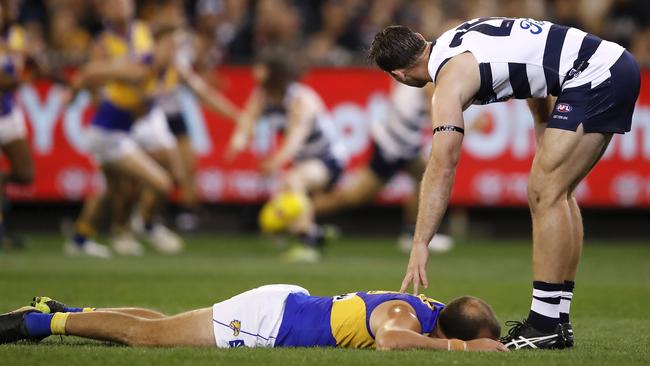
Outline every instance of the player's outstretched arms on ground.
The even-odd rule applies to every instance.
[[[421,183],[418,212],[413,244],[406,274],[400,290],[404,293],[412,283],[414,293],[418,293],[420,286],[428,287],[426,268],[429,253],[426,247],[437,230],[447,208],[455,176],[457,164],[460,156],[464,130],[463,110],[470,104],[480,87],[480,78],[478,64],[471,53],[464,53],[453,58],[442,68],[437,78],[434,98],[432,100],[432,115],[434,132],[430,156]]]
[[[407,302],[396,300],[384,303],[378,306],[371,315],[370,324],[375,337],[377,349],[384,350],[427,349],[463,351],[507,351],[504,345],[493,339],[483,338],[466,341],[455,339],[436,338],[421,334],[421,327],[414,309]]]

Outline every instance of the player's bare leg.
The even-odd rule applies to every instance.
[[[133,238],[128,228],[132,199],[128,199],[141,188],[153,190],[157,196],[167,196],[171,188],[171,179],[163,168],[141,150],[137,149],[117,160],[105,163],[102,168],[106,175],[109,195],[108,199],[112,206],[114,241],[114,247],[120,253],[132,255],[139,255],[143,253],[141,245]]]
[[[99,310],[88,312],[46,314],[34,313],[25,315],[27,326],[27,331],[31,337],[38,338],[52,334],[72,335],[92,339],[109,341],[137,347],[214,347],[215,343],[212,322],[212,308],[203,308],[168,317],[161,317],[159,313],[145,309],[115,309],[116,311]],[[46,323],[47,327],[29,325],[38,323]],[[142,314],[147,317],[136,316],[131,314]]]
[[[34,173],[33,164],[28,142],[25,138],[17,138],[3,145],[2,149],[9,163],[10,170],[6,173],[0,173],[0,199],[2,197],[6,183],[12,183],[22,185],[29,185],[33,181]],[[19,240],[11,240],[5,235],[4,216],[0,207],[0,249],[4,246],[21,248],[23,243]]]
[[[338,187],[329,192],[323,192],[315,194],[313,198],[314,209],[317,216],[332,214],[346,209],[360,206],[370,201],[377,196],[382,187],[383,183],[368,167],[364,167],[357,170],[351,182],[351,184],[345,187]]]
[[[285,256],[286,260],[294,262],[317,262],[320,258],[320,250],[324,242],[324,234],[319,226],[315,223],[315,215],[312,201],[309,196],[309,192],[316,192],[324,189],[329,178],[329,172],[325,165],[319,160],[314,159],[299,163],[282,177],[282,182],[281,191],[290,192],[302,196],[305,203],[305,207],[303,211],[288,228],[289,232],[298,236],[303,245],[292,248]]]
[[[177,149],[179,153],[180,162],[181,176],[183,179],[178,181],[181,191],[181,200],[184,205],[191,208],[195,208],[198,204],[198,199],[194,183],[194,179],[196,170],[196,159],[194,150],[190,138],[186,134],[181,136],[177,136]]]
[[[535,279],[551,283],[561,283],[567,275],[575,275],[567,272],[572,262],[577,264],[572,255],[576,241],[577,231],[581,231],[577,225],[578,215],[574,210],[573,215],[569,201],[570,192],[591,169],[599,159],[612,136],[597,133],[585,134],[580,125],[577,132],[554,129],[546,129],[540,150],[534,159],[529,182],[529,202],[533,219],[533,270]],[[568,249],[570,255],[566,256]]]
[[[141,150],[136,150],[123,157],[115,161],[105,164],[108,168],[117,170],[141,183],[146,188],[153,190],[156,194],[164,196],[168,195],[172,188],[172,180],[165,170],[154,160]]]
[[[158,311],[144,308],[130,307],[123,307],[119,308],[99,308],[94,311],[108,312],[119,313],[133,316],[146,319],[160,319],[168,317],[168,316]]]
[[[533,223],[533,252],[534,294],[533,302],[527,322],[534,328],[542,332],[553,332],[559,323],[560,296],[564,288],[564,282],[567,276],[574,276],[578,264],[582,239],[582,226],[577,205],[572,197],[573,190],[599,160],[611,139],[611,134],[589,133],[585,135],[581,124],[576,132],[554,129],[546,129],[539,149],[534,159],[529,180],[529,202]]]
[[[8,182],[24,185],[32,184],[31,183],[34,177],[34,170],[28,141],[24,138],[20,138],[13,140],[2,146],[2,150],[8,161],[10,166],[10,171],[6,174],[2,174],[2,186]]]
[[[160,223],[156,222],[156,218],[163,209],[168,197],[156,193],[153,189],[145,187],[141,191],[138,203],[138,213],[132,222],[132,226],[139,235],[143,237],[157,250],[163,253],[170,254],[174,254],[180,252],[184,245],[182,239],[175,233]],[[180,186],[187,185],[187,180],[184,176],[181,165],[181,160],[175,150],[170,148],[165,148],[148,152],[149,156],[154,159],[157,163],[169,173]]]

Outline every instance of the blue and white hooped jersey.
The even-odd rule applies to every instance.
[[[422,130],[432,123],[427,112],[427,105],[430,101],[424,89],[412,87],[399,83],[394,83],[389,97],[390,104],[388,113],[382,115],[381,120],[373,121],[372,130],[372,136],[376,144],[381,150],[381,154],[387,159],[413,159],[418,157],[423,143]]]
[[[491,17],[470,20],[444,33],[434,42],[428,66],[428,70],[434,83],[440,70],[449,59],[464,52],[471,52],[479,64],[481,79],[481,86],[473,101],[474,104],[486,104],[503,101],[513,98],[522,99],[533,97],[543,98],[549,95],[557,96],[565,89],[581,86],[591,83],[592,88],[609,78],[609,69],[623,53],[624,48],[615,43],[606,41],[578,29],[526,18],[507,18]]]
[[[310,131],[307,138],[295,157],[296,160],[332,158],[344,165],[347,161],[347,154],[341,140],[321,98],[316,91],[306,85],[298,83],[292,83],[289,87],[285,97],[281,106],[266,106],[263,113],[263,118],[269,121],[272,129],[279,132],[284,133],[287,127],[287,113],[288,107],[292,102],[298,98],[301,100],[301,110],[307,116],[305,120],[300,121],[300,123],[311,123]]]

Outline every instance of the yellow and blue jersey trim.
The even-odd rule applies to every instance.
[[[95,126],[110,130],[116,130],[129,131],[136,119],[133,113],[127,110],[117,107],[113,103],[104,100],[99,103],[94,117],[90,123]]]
[[[26,34],[24,29],[20,25],[13,24],[5,28],[2,32],[1,36],[6,49],[0,53],[0,68],[3,74],[13,77],[18,77],[18,70],[10,54],[13,53],[20,53],[25,52],[26,46]],[[4,116],[12,112],[14,104],[14,90],[2,92],[0,99],[0,116]]]
[[[370,317],[375,308],[386,301],[399,300],[409,303],[414,309],[421,325],[423,334],[428,334],[434,331],[440,311],[444,308],[444,304],[423,295],[418,296],[386,291],[369,291],[353,293],[334,297],[324,297],[308,296],[304,294],[291,294],[287,299],[283,318],[275,345],[277,347],[310,347],[321,346],[355,348],[370,348],[375,346],[374,335],[370,328]]]

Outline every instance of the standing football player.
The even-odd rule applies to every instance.
[[[91,60],[80,71],[76,81],[77,88],[101,89],[100,101],[89,129],[89,146],[106,179],[106,196],[113,209],[113,215],[120,215],[119,227],[114,228],[115,246],[121,248],[136,247],[128,228],[124,197],[132,187],[129,183],[132,178],[158,197],[168,197],[172,186],[172,177],[145,152],[130,135],[133,124],[140,118],[151,113],[158,85],[158,75],[164,66],[156,63],[154,41],[147,24],[134,20],[134,3],[130,0],[111,0],[103,3],[102,7],[106,28],[96,41]],[[94,234],[94,211],[87,205],[77,221],[73,239],[65,245],[65,252],[72,255],[82,254],[107,258],[110,254],[107,248],[88,239]]]
[[[640,75],[638,66],[632,55],[622,47],[577,29],[542,21],[517,18],[481,18],[472,20],[446,32],[433,42],[403,26],[387,27],[376,35],[368,54],[376,64],[398,81],[408,85],[421,87],[431,82],[435,85],[435,97],[432,102],[433,126],[433,147],[421,185],[420,201],[413,246],[406,275],[401,290],[405,291],[412,282],[415,292],[428,285],[426,269],[429,254],[426,246],[436,232],[447,207],[460,154],[464,131],[463,110],[471,104],[485,104],[514,99],[558,97],[549,120],[535,128],[539,141],[529,177],[528,195],[533,225],[533,297],[530,311],[526,320],[515,324],[504,341],[509,348],[526,348],[547,349],[573,346],[573,331],[569,319],[570,304],[583,242],[582,218],[574,194],[575,189],[601,158],[613,135],[630,131],[633,111],[640,87]]]

